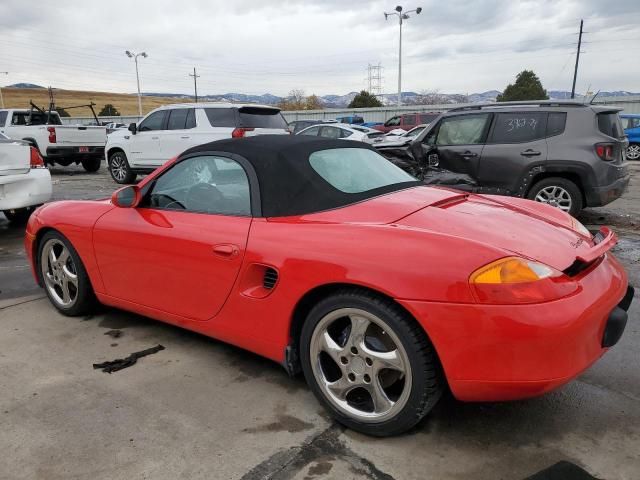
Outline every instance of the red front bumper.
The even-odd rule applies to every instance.
[[[610,314],[622,299],[627,291],[627,277],[622,265],[608,252],[598,266],[578,278],[580,288],[576,294],[548,303],[528,305],[512,305],[451,304],[403,300],[399,300],[418,320],[430,337],[440,357],[449,385],[455,397],[465,401],[500,401],[532,397],[549,391],[569,381],[594,363],[606,350],[602,345],[604,329]]]

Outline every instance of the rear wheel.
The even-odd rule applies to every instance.
[[[116,151],[109,156],[108,165],[109,171],[114,181],[120,184],[130,184],[134,182],[136,178],[136,174],[131,170],[125,153],[121,151]]]
[[[96,172],[98,171],[101,165],[101,158],[94,158],[90,159],[82,160],[81,164],[86,171],[91,173]]]
[[[630,144],[627,149],[627,159],[632,160],[636,160],[640,159],[640,144]]]
[[[301,363],[307,382],[318,399],[337,420],[352,429],[369,435],[384,436],[399,434],[415,426],[436,404],[443,390],[443,382],[435,352],[425,333],[408,314],[392,301],[381,298],[367,292],[347,289],[319,302],[310,312],[303,327],[300,342]]]
[[[574,216],[575,216],[582,210],[583,204],[581,191],[575,183],[567,179],[559,177],[551,177],[542,180],[533,185],[526,198],[542,203],[545,203],[560,209]]]
[[[46,233],[39,242],[38,261],[41,279],[46,293],[53,305],[64,315],[73,316],[86,314],[93,310],[97,302],[89,279],[83,264],[74,248],[66,238],[57,232],[52,231]]]

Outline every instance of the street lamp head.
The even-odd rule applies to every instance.
[[[131,52],[127,50],[126,52],[125,52],[128,57],[130,58],[134,57],[133,56]]]
[[[422,10],[421,6],[420,8],[419,6],[416,10],[416,14],[420,14]]]
[[[398,5],[399,6],[396,6],[395,10],[400,13],[401,11],[402,13],[402,8],[403,10],[402,6]]]
[[[143,52],[140,54],[143,58],[147,58],[149,56],[145,53],[147,52]]]
[[[388,14],[386,13],[384,13],[385,20],[388,20]]]

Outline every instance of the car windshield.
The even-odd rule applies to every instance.
[[[362,193],[379,188],[407,182],[412,182],[416,179],[374,151],[361,148],[341,148],[337,149],[315,151],[309,157],[309,161],[313,169],[326,181],[335,188],[344,193]]]

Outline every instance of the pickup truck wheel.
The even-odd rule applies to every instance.
[[[630,144],[627,149],[627,159],[632,160],[636,160],[640,159],[640,144]]]
[[[101,158],[92,158],[94,159],[90,159],[82,160],[81,164],[86,171],[91,173],[96,172],[98,171],[101,165]]]
[[[548,204],[558,208],[568,213],[574,217],[582,210],[583,204],[581,191],[575,183],[567,179],[559,177],[550,177],[537,182],[528,193],[527,198],[539,202]]]
[[[116,183],[123,184],[130,184],[134,182],[136,178],[136,174],[131,169],[125,154],[121,151],[116,151],[109,156],[108,164],[109,172]]]

